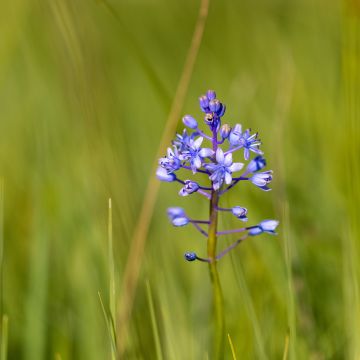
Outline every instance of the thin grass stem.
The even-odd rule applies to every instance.
[[[232,355],[233,360],[237,360],[235,350],[230,334],[228,332],[228,340],[230,347]]]
[[[1,341],[1,345],[0,360],[7,360],[8,339],[8,317],[7,315],[3,315],[2,318],[2,324]]]
[[[158,327],[157,323],[156,318],[153,300],[152,297],[151,289],[149,281],[146,282],[147,296],[150,313],[153,332],[155,344],[156,351],[156,355],[158,360],[163,360],[163,356],[162,352],[160,339]]]

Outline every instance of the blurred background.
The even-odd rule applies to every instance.
[[[200,1],[150,0],[14,0],[0,2],[0,88],[1,266],[2,360],[7,359],[111,359],[111,338],[99,299],[100,292],[106,313],[111,302],[124,296],[124,272],[149,180],[154,178],[153,166],[193,34],[200,5]],[[274,170],[273,191],[266,193],[248,183],[240,186],[224,199],[224,206],[242,205],[249,209],[249,221],[253,224],[267,218],[280,219],[279,236],[264,235],[247,241],[218,264],[224,292],[226,315],[226,332],[230,334],[238,359],[279,359],[283,357],[291,359],[360,359],[359,231],[360,175],[359,146],[360,122],[360,4],[355,0],[346,2],[317,0],[211,0],[204,34],[181,112],[201,119],[197,97],[210,88],[215,89],[219,99],[228,106],[224,121],[232,125],[238,122],[260,133],[269,169]],[[140,252],[137,264],[140,270],[123,347],[123,359],[208,359],[211,346],[211,293],[207,265],[184,262],[183,253],[189,250],[206,255],[205,242],[192,228],[173,229],[166,219],[166,207],[178,205],[201,218],[208,213],[208,204],[199,197],[178,198],[178,185],[162,183],[154,209],[147,214],[150,222],[144,254]],[[109,266],[112,258],[108,254],[108,198],[112,200],[113,243],[115,298],[109,297]],[[235,227],[238,220],[223,216],[220,227]],[[228,236],[218,246],[222,249],[235,238]],[[230,345],[226,343],[226,358],[231,359]],[[177,131],[184,128],[179,116]]]

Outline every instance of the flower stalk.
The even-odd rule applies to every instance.
[[[217,204],[218,206],[219,196],[218,191],[213,190],[211,195],[210,206],[210,217],[209,233],[207,245],[207,249],[209,262],[209,270],[213,294],[214,322],[215,327],[214,336],[214,359],[222,359],[224,351],[225,335],[224,329],[225,325],[222,289],[218,272],[217,267],[216,251],[217,247],[217,235],[218,213]]]
[[[204,122],[210,128],[211,136],[205,134],[198,126],[198,122],[190,115],[185,115],[182,122],[194,132],[184,130],[181,135],[177,133],[172,146],[167,149],[167,155],[159,160],[159,167],[156,173],[159,180],[166,182],[175,182],[182,186],[179,192],[179,196],[193,196],[196,192],[210,201],[209,220],[196,220],[189,217],[182,208],[176,207],[168,208],[168,218],[174,226],[181,227],[191,223],[203,236],[207,237],[207,258],[199,257],[195,252],[185,252],[185,259],[191,262],[195,261],[208,263],[213,295],[213,303],[214,333],[213,340],[214,348],[211,354],[211,359],[220,360],[224,358],[225,330],[224,304],[221,284],[217,266],[217,262],[247,238],[265,233],[274,234],[279,221],[273,220],[264,220],[257,224],[230,230],[225,230],[218,232],[218,215],[219,211],[230,213],[242,222],[248,222],[247,211],[245,207],[237,205],[230,208],[219,207],[221,196],[243,181],[250,182],[265,192],[271,189],[267,186],[272,180],[272,171],[258,172],[266,166],[266,162],[262,155],[263,153],[259,148],[261,143],[257,133],[251,134],[250,129],[243,131],[241,124],[237,124],[232,128],[229,124],[220,125],[226,109],[225,105],[218,100],[214,91],[210,90],[199,98],[200,108],[204,114]],[[191,179],[180,180],[175,173],[179,170],[186,170],[194,176],[198,173],[208,175],[210,182],[210,186],[205,186]],[[218,235],[229,235],[242,232],[242,237],[238,239],[219,253],[217,253]],[[243,158],[249,162],[243,171],[244,163],[234,162],[233,158],[239,150],[243,151]],[[212,148],[203,146],[204,140],[210,142]],[[242,174],[236,176],[232,174],[242,170]],[[257,154],[254,158],[250,160],[251,153]],[[208,227],[206,231],[203,227]]]

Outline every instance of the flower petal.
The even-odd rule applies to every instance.
[[[229,185],[232,181],[232,177],[230,173],[229,172],[225,172],[225,183]]]
[[[204,165],[205,169],[211,172],[212,173],[216,170],[218,166],[217,164],[211,164],[213,163]]]
[[[179,192],[179,195],[185,197],[183,196],[187,196],[190,194],[185,190],[184,186]]]
[[[199,156],[195,156],[192,160],[192,163],[196,169],[200,168],[202,163],[201,162],[201,158]]]
[[[244,158],[245,160],[249,160],[250,153],[248,148],[245,148],[244,151]]]
[[[275,220],[265,220],[261,222],[260,225],[264,231],[274,231],[278,225],[279,223],[279,221]]]
[[[172,220],[172,224],[175,226],[179,227],[180,226],[184,226],[188,224],[189,222],[188,218],[184,217],[177,217]]]
[[[236,172],[241,170],[243,168],[244,164],[242,163],[233,163],[228,169],[232,172]]]
[[[214,153],[215,152],[211,149],[209,148],[203,148],[198,152],[199,156],[203,158],[212,156]]]
[[[197,138],[193,143],[193,146],[191,146],[195,149],[199,149],[203,141],[203,137],[201,137]]]
[[[176,176],[172,173],[168,174],[166,169],[159,167],[157,170],[156,174],[157,178],[161,181],[169,182],[173,182],[175,180]]]
[[[232,159],[232,153],[228,153],[225,157],[224,161],[224,165],[228,167],[231,165],[233,160]]]
[[[170,219],[172,219],[176,217],[183,216],[181,217],[185,216],[185,213],[183,208],[179,207],[169,207],[167,210],[167,214]]]
[[[218,148],[216,152],[216,158],[217,162],[222,164],[224,161],[224,154],[222,149],[220,148]]]

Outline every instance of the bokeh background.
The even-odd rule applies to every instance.
[[[124,271],[149,179],[154,177],[153,164],[189,48],[200,4],[193,0],[14,0],[0,2],[0,90],[1,264],[2,360],[7,346],[8,359],[111,359],[111,340],[98,295],[100,291],[106,313],[111,302],[109,294],[108,199],[112,198],[113,250],[117,302],[122,295]],[[227,106],[225,121],[232,125],[238,122],[259,131],[269,168],[274,170],[273,191],[266,194],[250,184],[241,185],[224,200],[224,205],[241,205],[248,208],[251,224],[266,218],[280,219],[279,236],[265,235],[244,243],[218,264],[224,291],[227,327],[239,359],[282,359],[323,359],[360,359],[359,231],[360,175],[359,159],[360,7],[357,1],[291,0],[211,0],[207,22],[182,111],[201,118],[197,97],[212,87]],[[211,359],[211,293],[207,265],[184,262],[183,253],[189,249],[205,255],[205,242],[192,228],[173,229],[168,222],[165,213],[168,206],[179,205],[201,218],[207,214],[208,204],[197,196],[179,199],[177,184],[161,184],[146,240],[145,254],[139,257],[140,274],[124,341],[123,359]],[[220,226],[236,226],[236,219],[224,216]],[[220,249],[232,241],[229,237],[221,240]],[[226,358],[231,359],[230,345],[226,344]],[[178,131],[183,129],[179,116]]]

